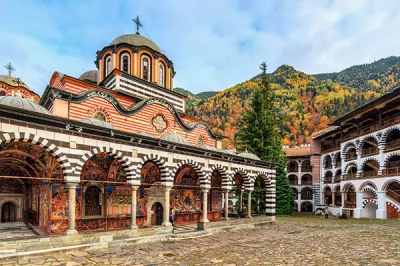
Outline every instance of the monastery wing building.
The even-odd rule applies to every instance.
[[[387,92],[382,96],[346,114],[332,122],[330,127],[314,133],[311,144],[307,151],[301,151],[302,147],[287,149],[289,158],[288,171],[289,180],[292,180],[292,185],[303,185],[303,179],[300,180],[300,174],[303,168],[298,166],[300,161],[311,162],[312,188],[313,193],[311,197],[314,211],[319,206],[328,206],[332,213],[338,215],[344,213],[355,218],[376,218],[381,219],[400,218],[400,115],[399,111],[400,101],[400,87]],[[290,154],[295,154],[297,149],[297,155],[291,158]],[[299,198],[303,197],[302,192]],[[303,210],[302,206],[299,211]]]
[[[0,76],[0,205],[2,222],[21,221],[36,226],[46,234],[74,234],[85,231],[102,231],[153,226],[170,229],[169,212],[174,211],[176,224],[216,221],[229,217],[228,198],[239,198],[238,211],[247,212],[248,217],[254,209],[273,219],[275,215],[275,171],[272,165],[249,153],[238,153],[221,149],[221,137],[214,134],[208,124],[185,114],[185,101],[186,97],[173,91],[174,67],[172,62],[155,43],[139,34],[128,34],[116,38],[107,46],[97,52],[95,61],[96,69],[84,73],[78,78],[55,71],[41,98],[20,81],[16,81],[10,76]],[[259,186],[262,190],[262,206],[252,206],[251,197],[252,191]]]

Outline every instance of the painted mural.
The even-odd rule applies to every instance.
[[[120,187],[107,187],[106,192],[107,190],[107,217],[127,216],[131,214],[131,204],[132,200],[131,198],[132,192],[131,188],[127,187],[123,187],[119,186]]]
[[[51,232],[50,231],[50,216],[49,211],[50,213],[51,199],[51,188],[50,184],[46,183],[42,183],[40,186],[40,195],[39,202],[40,210],[39,223],[39,227],[47,233]]]
[[[0,193],[8,193],[19,194],[23,193],[23,187],[25,186],[23,182],[19,179],[12,179],[0,178]]]
[[[121,164],[118,160],[113,157],[115,156],[105,153],[98,153],[86,161],[82,169],[81,180],[107,181],[125,182],[126,178],[124,174],[123,168]]]
[[[211,179],[211,187],[209,201],[209,210],[214,211],[221,211],[222,207],[222,192],[221,188],[222,184],[222,178],[218,171],[216,171],[216,170],[212,172]]]
[[[52,220],[66,220],[68,217],[68,188],[64,185],[52,185],[52,200],[51,211],[50,215]],[[82,198],[81,187],[76,187],[76,218],[78,219],[82,217]]]
[[[143,185],[155,183],[153,182],[160,182],[161,180],[161,174],[159,169],[157,165],[152,162],[148,162],[142,167],[141,174],[141,182]]]
[[[233,178],[234,187],[238,190],[243,189],[244,189],[244,180],[242,176],[238,173],[236,173]]]
[[[25,142],[8,142],[0,145],[0,171],[3,176],[41,177],[49,178],[62,179],[63,177],[62,169],[56,158],[52,156],[44,149],[40,146]]]
[[[170,205],[175,209],[175,213],[201,213],[201,205],[202,193],[200,189],[200,180],[197,175],[196,171],[190,167],[185,167],[180,170],[175,178],[175,184],[174,189],[171,190],[171,194],[170,198],[171,200]]]

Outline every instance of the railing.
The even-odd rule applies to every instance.
[[[383,171],[382,175],[385,176],[393,176],[400,175],[400,167],[395,167],[391,168],[388,168]]]
[[[321,148],[321,152],[329,152],[333,151],[338,150],[340,149],[340,145],[336,145],[332,147],[323,147]]]
[[[302,181],[302,183],[300,184],[305,185],[312,185],[312,181],[306,180],[307,181]]]
[[[385,145],[385,151],[394,149],[399,148],[400,148],[400,139],[398,140],[394,140],[390,142]]]
[[[312,200],[313,198],[311,194],[311,196],[307,195],[301,195],[301,200]]]
[[[396,201],[400,203],[400,194],[390,189],[387,189],[387,197],[388,195],[391,199]]]
[[[360,178],[365,177],[376,177],[378,176],[378,172],[376,171],[363,171],[360,176]]]
[[[334,183],[340,183],[340,175],[338,176],[334,179]]]
[[[378,154],[379,152],[379,151],[378,147],[372,147],[364,149],[362,151],[362,157],[368,156],[371,155]]]
[[[289,180],[289,185],[297,185],[297,181],[293,181]]]
[[[354,201],[345,201],[345,203],[344,207],[347,208],[356,208],[356,202]]]
[[[312,168],[311,167],[309,168],[301,168],[301,171],[304,172],[312,172]]]
[[[332,164],[329,164],[325,166],[325,169],[332,169]]]
[[[354,138],[358,136],[358,133],[357,132],[353,132],[349,134],[345,134],[343,137],[343,141],[344,141]]]
[[[345,160],[345,161],[349,161],[352,160],[357,159],[357,154],[355,153],[350,153],[346,155]]]
[[[351,180],[356,179],[356,173],[349,173],[345,175],[344,176],[344,180]]]
[[[332,178],[325,178],[324,180],[324,184],[331,184],[332,182]]]
[[[298,168],[289,167],[291,168],[289,168],[288,166],[287,171],[290,172],[298,172]]]

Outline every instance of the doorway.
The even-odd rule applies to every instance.
[[[1,222],[15,222],[16,220],[16,206],[15,204],[11,202],[6,202],[8,203],[3,204],[1,212]]]
[[[159,202],[157,202],[153,204],[152,208],[151,225],[162,225],[163,221],[163,207],[161,203]]]

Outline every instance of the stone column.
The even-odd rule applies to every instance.
[[[76,211],[75,213],[76,207],[76,190],[78,183],[73,183],[69,182],[67,183],[68,191],[68,230],[66,231],[66,235],[73,235],[78,234],[78,233],[75,227]]]
[[[362,152],[360,148],[358,151],[357,149],[357,170],[356,177],[360,177],[363,171],[361,167],[361,156]]]
[[[209,222],[207,214],[208,204],[207,205],[208,201],[208,195],[209,189],[202,189],[203,195],[203,217],[201,221],[203,223],[207,223]]]
[[[140,186],[132,186],[132,192],[131,209],[131,229],[138,229],[138,227],[136,223],[137,209],[137,191],[139,187]]]
[[[165,200],[164,205],[164,214],[163,221],[162,225],[165,226],[171,226],[173,225],[169,222],[170,208],[170,193],[171,187],[164,187],[164,196]]]
[[[298,201],[297,199],[298,205],[297,203],[298,212],[301,212],[301,191],[298,191],[298,196],[297,194]]]
[[[248,191],[248,195],[247,210],[247,216],[245,216],[249,218],[253,217],[251,215],[251,197],[252,191]]]
[[[335,206],[335,192],[332,192],[332,206]]]
[[[298,162],[298,184],[300,187],[302,180],[301,173],[302,175],[301,169],[302,161],[298,161],[297,164]]]
[[[241,189],[240,193],[239,202],[239,211],[243,211],[243,192]]]
[[[342,208],[346,207],[345,206],[345,202],[346,194],[345,192],[341,192],[341,198]]]
[[[362,204],[363,199],[362,194],[364,192],[360,191],[356,191],[356,208],[354,210],[354,218],[361,218]]]
[[[378,208],[376,212],[376,218],[379,219],[387,219],[386,204],[387,199],[386,198],[386,191],[379,191],[377,192],[378,198]]]
[[[229,220],[229,207],[228,200],[229,194],[229,190],[225,190],[224,193],[225,193],[224,195],[225,211],[225,220]]]
[[[378,146],[379,148],[379,163],[380,167],[379,168],[378,175],[383,175],[384,169],[385,169],[384,154],[384,147],[382,146]]]

